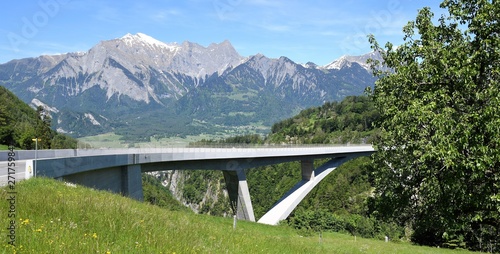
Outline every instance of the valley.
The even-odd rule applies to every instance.
[[[162,42],[142,33],[138,33],[100,42],[85,52],[73,52],[57,55],[45,55],[33,58],[17,59],[0,65],[0,85],[4,86],[26,103],[34,107],[42,107],[51,116],[53,129],[76,138],[91,136],[107,133],[114,133],[133,143],[148,142],[152,138],[157,139],[204,135],[221,136],[257,133],[265,134],[275,122],[292,116],[301,110],[331,101],[338,101],[347,96],[362,94],[366,87],[373,87],[375,79],[365,62],[367,58],[379,59],[380,55],[373,52],[358,56],[345,56],[324,66],[296,63],[284,56],[277,58],[269,58],[261,54],[245,57],[240,55],[227,40],[204,47],[194,42],[172,43]]]
[[[237,129],[229,130],[224,133],[213,134],[188,135],[181,137],[166,137],[156,138],[152,137],[149,142],[138,142],[125,140],[123,136],[118,135],[114,133],[106,133],[90,136],[78,138],[79,143],[77,147],[84,147],[86,146],[94,148],[131,148],[133,147],[138,148],[183,147],[187,147],[191,143],[195,143],[204,140],[219,140],[235,136],[249,134],[254,134],[248,131]],[[259,127],[255,127],[255,129],[259,128],[262,132],[266,131],[265,127],[261,126]]]

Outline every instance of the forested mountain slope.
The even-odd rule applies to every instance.
[[[357,143],[370,143],[376,132],[373,127],[373,123],[378,118],[378,113],[371,99],[366,96],[349,96],[340,102],[328,102],[319,107],[314,107],[301,111],[298,115],[280,122],[276,123],[272,126],[271,133],[265,142],[272,143],[313,144],[334,144]]]
[[[58,133],[51,129],[51,119],[46,113],[43,108],[39,107],[35,110],[25,103],[4,87],[0,85],[0,145],[11,145],[23,149],[35,149],[35,142],[31,140],[36,137],[40,138],[39,149],[60,148],[71,148],[76,147],[77,141],[74,139]]]

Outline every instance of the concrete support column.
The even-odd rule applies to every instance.
[[[236,214],[237,218],[242,220],[255,221],[255,217],[254,214],[247,182],[245,173],[243,169],[239,169],[235,171],[223,171],[227,189],[232,207],[237,211]]]
[[[319,167],[311,173],[310,172],[313,166],[312,161],[302,161],[302,169],[303,179],[299,182],[276,203],[273,206],[269,211],[260,218],[258,222],[264,224],[275,225],[279,223],[279,221],[286,219],[296,207],[318,183],[341,164],[351,158],[349,157],[341,157],[339,158],[335,158],[331,160]]]
[[[141,165],[129,165],[127,166],[123,166],[121,170],[121,191],[122,195],[130,197],[143,202],[143,190],[142,186]]]
[[[302,176],[302,180],[307,181],[314,180],[315,175],[314,170],[314,165],[312,160],[302,160],[301,162]]]

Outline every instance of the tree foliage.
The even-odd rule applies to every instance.
[[[372,170],[370,157],[361,157],[349,161],[341,165],[322,180],[306,197],[298,206],[312,210],[322,209],[339,214],[348,214],[369,215],[366,200],[371,194],[372,189],[370,175]]]
[[[373,100],[366,96],[349,96],[340,102],[328,102],[319,107],[315,107],[303,110],[297,115],[291,118],[278,122],[273,125],[267,141],[271,143],[324,144],[331,143],[335,144],[356,143],[371,143],[371,139],[375,132],[373,128],[373,123],[378,117],[378,113],[374,106]]]
[[[413,241],[423,244],[448,246],[452,243],[463,242],[468,249],[499,251],[500,213],[499,193],[500,189],[500,44],[499,31],[500,2],[495,0],[445,0],[440,6],[447,9],[450,15],[442,15],[434,25],[433,14],[428,7],[420,10],[415,20],[408,23],[404,28],[404,44],[397,47],[388,42],[383,51],[374,38],[370,38],[372,47],[382,53],[385,65],[390,71],[374,71],[380,78],[376,83],[373,93],[375,103],[380,112],[380,137],[375,143],[378,150],[374,158],[378,168],[375,174],[378,199],[377,206],[381,216],[397,218],[399,222],[413,228]]]
[[[35,149],[35,142],[32,141],[36,137],[41,140],[38,144],[38,149],[49,149],[72,148],[76,147],[77,141],[70,137],[62,135],[51,129],[51,119],[48,112],[45,111],[43,107],[39,107],[35,110],[23,102],[4,87],[0,86],[0,144],[13,145],[22,149]]]
[[[172,194],[166,187],[162,185],[160,181],[159,181],[153,176],[144,172],[142,175],[142,182],[144,201],[149,203],[155,205],[174,211],[189,211],[189,209],[181,204]]]

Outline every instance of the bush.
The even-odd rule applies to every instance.
[[[288,224],[302,233],[310,231],[328,231],[345,233],[349,233],[356,236],[360,236],[366,238],[371,238],[384,239],[386,236],[394,240],[399,239],[403,236],[404,229],[396,224],[391,222],[384,222],[371,217],[366,217],[356,214],[348,214],[342,215],[331,213],[323,209],[313,210],[297,209],[293,215],[288,220]]]

